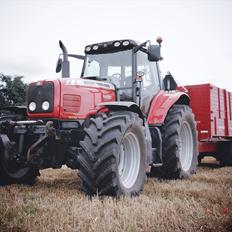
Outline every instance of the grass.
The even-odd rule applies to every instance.
[[[101,199],[96,196],[90,200],[79,191],[79,179],[74,171],[67,169],[53,170],[49,169],[41,172],[41,176],[38,180],[35,186],[12,185],[0,188],[0,231],[83,231],[176,231],[232,231],[232,167],[220,167],[215,163],[211,163],[200,166],[196,175],[189,179],[185,180],[160,181],[155,178],[148,178],[145,184],[144,192],[139,197],[118,199],[119,200],[107,197]]]

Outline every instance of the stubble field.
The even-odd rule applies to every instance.
[[[183,180],[161,181],[155,178],[148,178],[145,184],[144,192],[139,197],[118,199],[108,198],[109,197],[101,198],[96,197],[89,199],[82,194],[79,190],[79,179],[74,171],[65,168],[60,170],[52,170],[50,169],[42,171],[40,176],[35,186],[14,185],[0,188],[0,231],[93,231],[205,231],[232,231],[232,167],[221,167],[211,159],[207,159],[205,164],[198,168],[198,173],[188,180]]]

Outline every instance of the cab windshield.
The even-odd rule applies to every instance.
[[[87,54],[84,65],[82,74],[82,78],[87,78],[91,79],[104,81],[109,82],[115,85],[121,101],[133,101],[132,90],[133,81],[132,74],[132,59],[133,55],[132,50],[125,50],[123,51],[113,52],[109,53],[95,54]],[[154,96],[161,88],[156,63],[148,61],[146,52],[138,51],[136,54],[136,61],[134,69],[138,72],[142,73],[142,80],[140,88],[141,89],[140,94],[141,94],[142,106],[145,105],[149,107],[151,100]],[[148,111],[147,107],[144,112]]]
[[[112,53],[96,54],[87,54],[82,74],[82,78],[95,78],[95,79],[109,82],[113,84],[119,89],[128,89],[132,88],[132,50],[123,50],[125,51],[120,51]]]

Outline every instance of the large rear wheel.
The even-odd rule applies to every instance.
[[[163,167],[151,167],[151,176],[157,176],[163,178],[184,178],[188,177],[196,172],[197,160],[198,155],[197,138],[197,134],[196,125],[193,114],[190,107],[185,105],[174,105],[169,111],[162,129],[163,139],[163,156],[162,154],[163,162]]]
[[[94,194],[115,196],[130,195],[137,195],[142,191],[145,179],[145,164],[146,152],[145,129],[143,125],[143,122],[136,113],[130,112],[114,112],[107,115],[105,114],[101,114],[90,120],[89,124],[85,129],[86,135],[83,141],[80,143],[83,148],[78,158],[80,166],[79,173],[82,183],[81,189],[88,195],[94,195]]]

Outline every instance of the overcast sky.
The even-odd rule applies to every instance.
[[[29,81],[47,78],[59,77],[61,75],[55,73],[55,64],[60,51],[57,43],[60,39],[65,43],[70,53],[84,54],[84,46],[91,43],[128,38],[142,42],[150,39],[153,43],[159,34],[163,39],[162,48],[162,55],[164,59],[161,63],[163,75],[169,70],[180,84],[193,84],[210,82],[218,86],[232,90],[232,1],[218,1],[214,0],[208,1],[199,0],[191,1],[163,1],[141,0],[91,1],[69,0],[26,1],[0,0],[0,72],[7,74],[25,75],[25,81]],[[74,60],[72,66],[72,76],[80,77],[81,63]]]

